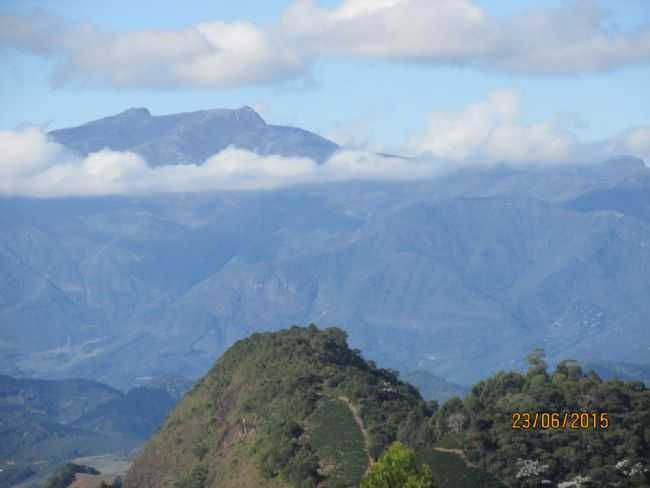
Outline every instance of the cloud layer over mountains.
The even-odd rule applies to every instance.
[[[431,176],[436,170],[434,165],[418,161],[412,162],[398,158],[385,157],[362,151],[343,150],[335,153],[323,166],[308,158],[296,158],[277,156],[261,156],[250,151],[230,147],[209,158],[202,164],[171,165],[151,167],[138,154],[105,149],[81,158],[69,152],[61,145],[51,141],[38,129],[31,128],[21,131],[0,131],[0,195],[59,196],[170,192],[187,192],[213,190],[241,190],[268,189],[300,183],[338,181],[358,179],[408,179]]]
[[[57,85],[73,84],[144,88],[194,87],[219,88],[268,83],[305,76],[314,60],[330,56],[382,59],[438,65],[466,65],[482,70],[539,75],[570,75],[611,70],[650,61],[650,26],[646,25],[634,31],[618,31],[610,26],[609,17],[592,0],[577,0],[556,8],[539,8],[506,18],[496,17],[471,0],[437,0],[433,9],[431,0],[345,0],[334,8],[322,8],[313,0],[293,0],[276,25],[262,26],[247,22],[202,22],[177,30],[149,30],[125,32],[106,32],[93,25],[71,24],[43,12],[27,16],[0,15],[0,47],[12,48],[54,60],[53,82]]]
[[[504,164],[513,165],[585,163],[598,162],[613,156],[627,154],[650,161],[650,128],[636,128],[597,143],[584,143],[553,120],[527,124],[520,121],[519,97],[513,91],[501,91],[490,93],[486,100],[468,106],[457,113],[434,112],[430,114],[428,127],[404,145],[404,151],[413,157],[408,159],[383,156],[369,151],[344,149],[338,151],[323,164],[304,157],[263,156],[231,146],[199,164],[150,166],[140,155],[127,151],[100,150],[85,157],[74,154],[61,145],[51,140],[39,129],[31,128],[15,131],[0,131],[0,195],[51,196],[264,189],[303,183],[317,183],[356,180],[414,180],[433,177],[447,171],[466,166]]]

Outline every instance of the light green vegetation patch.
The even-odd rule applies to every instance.
[[[323,403],[314,413],[309,421],[311,443],[318,453],[321,460],[321,471],[328,477],[324,484],[328,488],[357,487],[367,468],[368,458],[362,433],[349,408],[343,401],[336,399],[330,399]]]

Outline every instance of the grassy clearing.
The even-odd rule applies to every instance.
[[[367,468],[368,462],[363,436],[348,406],[342,400],[328,400],[315,411],[310,420],[310,431],[311,443],[318,452],[320,458],[324,460],[322,467],[323,471],[328,477],[324,485],[329,488],[357,487]]]

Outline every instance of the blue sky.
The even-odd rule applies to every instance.
[[[524,124],[550,120],[575,133],[584,141],[601,140],[631,128],[650,125],[650,98],[647,94],[650,83],[650,63],[642,53],[639,61],[568,73],[540,73],[539,67],[510,69],[479,66],[463,62],[431,60],[413,62],[409,53],[383,56],[349,54],[343,47],[337,51],[306,55],[306,66],[295,75],[269,75],[272,80],[265,79],[225,86],[218,81],[207,87],[189,83],[163,89],[138,82],[117,86],[113,83],[96,83],[81,74],[69,83],[53,84],[52,77],[59,54],[43,55],[5,41],[1,53],[4,69],[0,74],[0,128],[11,129],[31,124],[50,129],[78,124],[135,106],[146,106],[155,114],[246,105],[257,107],[269,122],[303,127],[325,135],[376,148],[397,149],[424,129],[431,111],[458,112],[469,104],[481,102],[494,90],[510,90],[519,94],[521,107],[520,122]],[[6,0],[0,4],[0,15],[24,17],[39,11],[62,21],[69,27],[85,22],[98,30],[115,34],[151,30],[178,31],[198,23],[212,21],[234,22],[246,21],[262,29],[276,27],[292,2],[272,0],[260,1],[133,1],[115,0],[111,2]],[[623,36],[650,25],[650,3],[646,0],[596,1],[605,14],[604,24]],[[592,2],[532,1],[485,1],[469,2],[495,18],[507,20],[534,10],[544,10],[576,4],[580,8]],[[332,11],[341,6],[341,1],[320,1],[322,11]],[[328,39],[316,38],[310,33],[312,43],[328,43]],[[333,28],[332,37],[340,32]]]

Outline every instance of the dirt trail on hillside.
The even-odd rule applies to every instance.
[[[473,468],[477,468],[478,466],[470,461],[467,457],[464,451],[460,449],[451,449],[438,447],[434,447],[433,450],[444,453],[449,453],[457,455],[461,457],[467,466]]]
[[[374,465],[375,461],[370,455],[369,450],[370,440],[369,435],[366,429],[362,419],[356,407],[352,403],[349,398],[343,396],[339,396],[338,399],[344,402],[347,406],[351,412],[355,421],[362,433],[364,439],[365,451],[368,458],[368,469]]]

